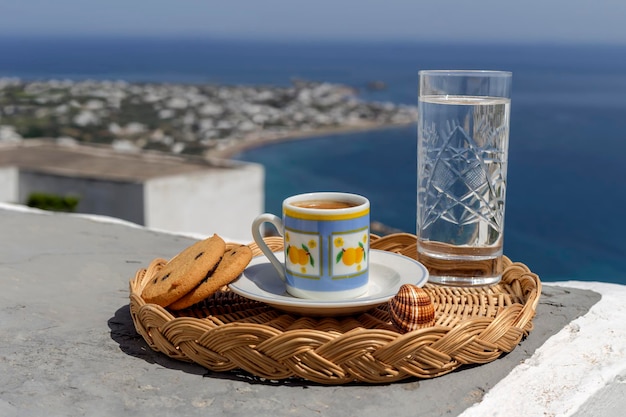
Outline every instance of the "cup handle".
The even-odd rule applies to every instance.
[[[280,278],[285,282],[286,282],[284,266],[276,257],[263,239],[261,232],[261,226],[265,223],[269,223],[273,224],[281,235],[284,235],[282,219],[277,216],[268,213],[264,213],[255,218],[252,224],[252,235],[254,240],[261,250],[271,263],[276,270]]]

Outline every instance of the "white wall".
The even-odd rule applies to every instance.
[[[145,200],[145,225],[155,229],[205,235],[216,233],[228,240],[246,243],[252,241],[250,229],[253,219],[264,210],[264,171],[262,166],[229,161],[223,163],[224,167],[179,176],[163,177],[149,180],[145,185],[144,194]]]
[[[61,195],[76,195],[80,200],[76,212],[112,216],[152,228],[177,233],[188,233],[208,236],[217,233],[228,240],[246,243],[252,241],[250,227],[254,218],[264,211],[264,170],[262,166],[234,161],[219,161],[216,166],[205,170],[177,176],[163,177],[148,180],[145,184],[78,177],[70,177],[8,167],[0,169],[0,201],[24,204],[32,192],[43,192]]]
[[[19,170],[15,167],[0,167],[0,202],[18,203],[18,180]]]

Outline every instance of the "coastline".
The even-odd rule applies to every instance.
[[[388,102],[371,102],[360,100],[356,91],[352,87],[336,84],[294,80],[290,87],[256,86],[157,84],[139,84],[120,81],[66,81],[50,80],[25,82],[18,79],[0,77],[0,141],[18,142],[26,138],[49,137],[88,143],[106,143],[117,149],[128,151],[157,150],[178,154],[203,155],[227,157],[237,151],[242,143],[245,147],[271,141],[372,129],[387,125],[411,123],[417,119],[417,108]]]
[[[338,134],[347,134],[370,131],[374,131],[405,127],[413,124],[416,122],[390,123],[382,123],[365,121],[358,124],[321,128],[309,130],[296,130],[279,133],[275,132],[261,132],[246,138],[240,139],[225,140],[226,144],[209,150],[205,153],[205,157],[209,158],[226,159],[231,159],[236,155],[245,151],[270,144],[300,140],[314,139],[316,138]]]
[[[204,154],[204,158],[211,160],[237,160],[233,157],[240,153],[252,149],[278,143],[314,139],[337,134],[349,134],[361,132],[365,132],[407,127],[415,124],[415,121],[411,122],[395,123],[380,123],[365,121],[358,124],[347,125],[308,130],[299,130],[290,131],[279,134],[275,132],[267,132],[251,136],[245,139],[237,138],[227,140],[229,143],[217,149],[213,148],[209,150]],[[378,221],[372,221],[370,226],[371,232],[382,236],[394,233],[401,233],[406,231],[388,225]]]

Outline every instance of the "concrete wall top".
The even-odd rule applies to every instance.
[[[216,170],[229,169],[235,167],[227,164],[220,164],[198,157],[170,155],[153,151],[129,152],[119,152],[103,146],[86,146],[78,144],[66,145],[59,144],[51,140],[25,140],[20,143],[0,146],[0,167],[9,166],[58,175],[63,175],[75,177],[94,178],[132,182],[143,182],[149,179],[165,176],[180,175],[187,173],[205,170]]]

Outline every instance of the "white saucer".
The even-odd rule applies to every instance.
[[[330,301],[305,299],[292,296],[286,292],[285,285],[267,258],[262,255],[254,258],[238,279],[229,284],[230,289],[241,296],[266,303],[280,310],[306,315],[346,315],[366,311],[388,301],[395,295],[400,287],[404,284],[410,283],[422,287],[428,280],[428,270],[420,263],[410,258],[392,252],[370,249],[369,289],[365,294],[356,298]],[[280,261],[284,263],[284,251],[274,253]]]

